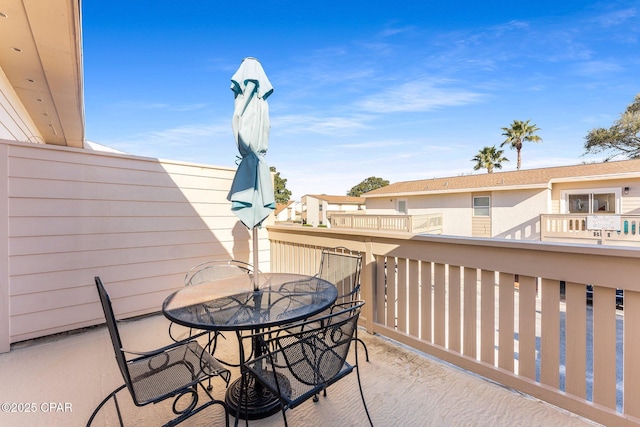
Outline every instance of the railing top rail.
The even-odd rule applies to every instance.
[[[403,257],[488,270],[568,281],[597,284],[611,283],[612,271],[616,271],[616,280],[624,283],[627,288],[640,291],[640,282],[636,281],[640,274],[640,251],[632,247],[508,240],[504,239],[475,238],[440,235],[419,235],[394,231],[346,229],[311,229],[303,227],[267,226],[271,240],[293,241],[304,245],[313,240],[320,246],[346,246],[352,249],[362,251],[369,245],[378,253],[396,257]]]

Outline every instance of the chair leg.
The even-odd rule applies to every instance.
[[[356,338],[358,342],[362,344],[362,348],[363,347],[365,351],[366,361],[369,362],[369,357],[368,350],[365,344],[362,340],[361,338]]]
[[[116,407],[117,412],[119,421],[121,427],[125,427],[123,422],[121,413],[117,399],[117,393],[126,387],[126,384],[119,387],[112,392],[100,402],[100,403],[96,408],[90,417],[87,423],[87,427],[90,427],[94,419],[97,414],[106,403],[112,398],[114,399],[114,403]]]
[[[356,341],[355,346],[355,367],[358,384],[359,390],[364,408],[369,422],[370,426],[373,427],[373,423],[370,416],[366,403],[363,391],[361,382],[359,365],[358,360],[358,343],[362,343],[365,349],[367,356],[367,362],[368,360],[368,352],[365,345],[362,341],[357,335],[357,329],[356,329],[354,337]]]
[[[359,370],[359,367],[356,366],[356,371],[359,389],[364,408],[371,427],[373,427],[373,423],[370,416],[366,403],[362,387]]]
[[[281,404],[282,411],[284,423],[285,427],[288,427],[288,424],[285,412],[286,412],[286,410],[285,406]]]

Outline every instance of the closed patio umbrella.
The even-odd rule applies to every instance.
[[[231,78],[231,89],[235,96],[232,126],[236,142],[241,158],[227,198],[232,204],[231,209],[247,228],[253,231],[253,256],[255,277],[254,288],[257,288],[258,254],[257,229],[275,208],[274,191],[269,167],[265,160],[268,145],[270,125],[268,104],[266,100],[273,92],[273,88],[266,75],[259,61],[255,58],[247,57],[242,62],[239,68]]]

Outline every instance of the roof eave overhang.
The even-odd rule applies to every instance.
[[[403,197],[408,197],[428,195],[435,195],[461,193],[487,192],[492,191],[508,191],[525,190],[538,189],[542,190],[551,188],[551,183],[535,183],[537,184],[515,185],[500,185],[489,187],[482,187],[435,190],[430,190],[407,192],[393,192],[378,194],[371,194],[367,195],[363,194],[362,197],[367,198]]]
[[[5,19],[9,36],[0,41],[0,65],[15,92],[44,140],[36,142],[82,148],[84,144],[85,134],[81,23],[81,0],[59,0],[33,1],[19,0],[9,4],[2,10],[8,15]]]
[[[573,177],[568,177],[554,178],[550,180],[550,184],[559,183],[576,182],[597,181],[612,180],[623,179],[636,178],[640,178],[640,171],[636,172],[629,172],[609,174],[604,174],[587,176]]]

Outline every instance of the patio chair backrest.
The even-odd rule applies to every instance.
[[[365,401],[359,373],[357,351],[355,355],[355,363],[346,362],[352,340],[358,343],[357,323],[364,301],[354,300],[347,303],[334,305],[330,313],[320,317],[316,317],[295,324],[294,333],[286,326],[281,334],[273,330],[262,332],[260,336],[264,337],[264,347],[266,354],[248,361],[243,365],[255,379],[264,385],[279,398],[285,426],[288,425],[285,411],[296,407],[310,398],[316,399],[320,391],[326,396],[328,387],[356,370],[361,399],[370,425],[373,426]]]
[[[312,386],[319,386],[328,384],[344,369],[346,359],[357,325],[361,304],[325,317],[319,323],[319,319],[314,319],[302,327],[302,331],[297,333],[280,337],[278,343],[282,353],[293,376],[302,383]],[[293,402],[290,407],[296,406]]]
[[[360,276],[362,261],[362,256],[360,253],[354,254],[348,252],[348,249],[340,247],[339,248],[325,249],[322,251],[320,267],[318,275],[319,277],[332,283],[338,288],[338,296],[336,303],[347,302],[354,299],[357,299],[360,288]]]
[[[134,392],[130,375],[127,367],[127,363],[123,348],[121,339],[117,325],[110,298],[100,278],[96,276],[95,281],[109,332],[116,359],[117,363],[127,387],[133,396]]]
[[[253,267],[249,264],[235,260],[213,260],[198,265],[189,270],[185,277],[185,286],[196,285],[208,281],[237,276],[242,275],[247,275],[253,273]]]

